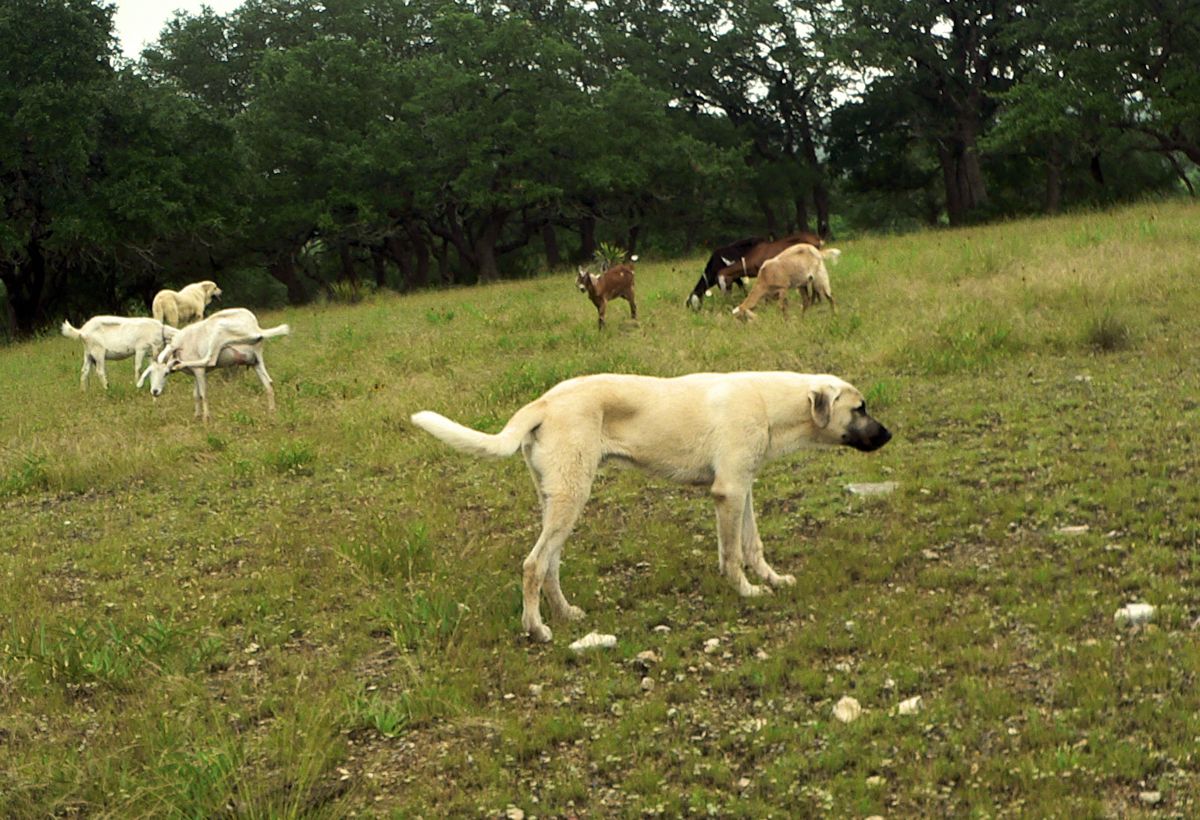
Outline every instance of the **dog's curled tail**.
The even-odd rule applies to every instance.
[[[494,435],[481,432],[457,423],[437,413],[430,411],[420,411],[411,416],[411,422],[455,448],[478,455],[492,457],[503,457],[511,455],[517,451],[526,435],[542,423],[544,411],[541,405],[536,402],[519,410],[510,420],[503,430]]]
[[[61,332],[63,336],[72,339],[77,339],[81,338],[81,334],[79,330],[73,327],[68,321],[64,321],[61,326]]]

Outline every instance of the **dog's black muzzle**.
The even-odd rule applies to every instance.
[[[845,444],[863,452],[870,452],[881,448],[891,440],[892,434],[882,425],[872,419],[869,423],[856,426],[849,431],[844,437]]]

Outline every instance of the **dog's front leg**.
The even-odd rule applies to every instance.
[[[767,563],[764,558],[762,541],[757,528],[753,507],[752,492],[747,492],[743,515],[742,542],[745,555],[745,566],[749,567],[753,572],[773,587],[795,585],[795,577],[791,575],[778,575]]]
[[[748,597],[755,596],[770,592],[770,587],[751,585],[744,573],[744,560],[742,540],[744,515],[748,491],[744,486],[731,486],[718,479],[711,489],[717,511],[718,547],[722,572],[741,596]]]

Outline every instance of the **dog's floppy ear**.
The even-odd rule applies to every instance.
[[[831,417],[832,406],[836,396],[834,388],[829,386],[826,386],[810,391],[809,396],[812,407],[812,414],[814,422],[818,428],[823,429],[829,425]]]

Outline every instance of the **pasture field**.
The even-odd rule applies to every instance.
[[[293,335],[265,345],[280,407],[271,417],[252,372],[210,378],[211,424],[193,422],[190,379],[175,375],[157,403],[134,389],[130,362],[110,363],[110,392],[77,389],[82,345],[54,336],[0,350],[0,804],[4,816],[218,817],[497,816],[517,807],[527,816],[1196,816],[1200,811],[1200,373],[1200,206],[1159,201],[1109,212],[844,242],[830,278],[840,311],[760,308],[757,324],[739,325],[719,297],[695,315],[682,306],[704,260],[638,262],[639,323],[616,301],[605,334],[570,275],[261,314],[263,326],[289,321]],[[487,462],[454,451],[409,424],[409,413],[428,408],[494,433],[517,408],[565,377],[607,371],[668,375],[739,368],[834,372],[858,386],[896,438],[880,452],[801,452],[762,471],[755,494],[768,560],[799,583],[764,599],[740,600],[716,573],[715,518],[706,491],[606,468],[565,551],[563,586],[588,617],[570,625],[550,618],[554,643],[532,645],[520,631],[520,564],[538,532],[536,501],[521,458]],[[1133,600],[1159,607],[1148,627],[1116,626],[1113,612]],[[566,646],[593,629],[618,635],[617,647],[577,657]],[[847,482],[897,481],[889,496],[851,496]],[[862,703],[862,717],[844,725],[830,711],[847,694]],[[919,694],[923,710],[899,716],[897,704]]]

